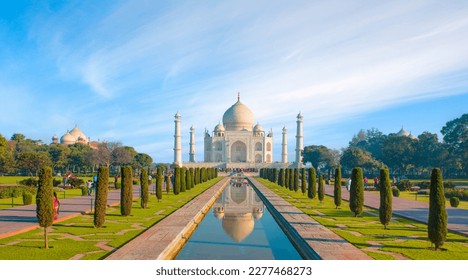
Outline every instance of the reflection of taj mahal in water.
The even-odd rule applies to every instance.
[[[240,242],[253,232],[255,221],[262,217],[264,210],[264,205],[253,189],[249,185],[248,181],[243,178],[237,180],[235,179],[231,180],[231,184],[224,191],[212,208],[214,214],[217,219],[222,221],[223,230],[236,242]]]
[[[181,166],[183,165],[189,167],[202,165],[208,167],[245,168],[280,167],[287,167],[292,164],[302,166],[303,138],[303,117],[301,113],[297,114],[296,152],[295,163],[288,162],[287,131],[285,126],[282,131],[282,138],[281,161],[275,163],[273,157],[273,151],[274,139],[272,130],[267,132],[258,122],[255,124],[254,114],[249,108],[240,101],[240,95],[238,95],[237,102],[230,107],[223,115],[223,122],[216,125],[212,133],[205,129],[204,136],[204,163],[195,163],[195,130],[192,125],[190,129],[190,139],[189,162],[182,163],[181,132],[180,128],[181,116],[178,112],[175,116],[174,164]]]

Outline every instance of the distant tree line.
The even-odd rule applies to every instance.
[[[35,175],[41,169],[47,166],[52,166],[54,174],[59,172],[63,174],[68,171],[75,173],[81,173],[94,172],[99,166],[106,165],[110,167],[110,173],[115,174],[120,172],[120,167],[128,165],[132,166],[134,170],[138,171],[145,167],[150,167],[154,160],[148,155],[144,153],[138,153],[133,147],[125,146],[118,142],[104,142],[100,143],[94,148],[88,145],[79,143],[68,146],[59,144],[53,144],[47,145],[38,140],[27,139],[24,135],[16,133],[8,140],[0,134],[0,174],[10,174]]]
[[[330,179],[334,167],[342,166],[342,173],[349,175],[353,167],[362,167],[364,174],[378,176],[380,168],[388,167],[391,176],[410,176],[414,178],[427,178],[433,168],[439,167],[446,178],[464,177],[468,176],[468,114],[464,114],[459,118],[450,121],[440,130],[444,138],[440,142],[436,133],[424,132],[415,139],[410,137],[393,134],[386,135],[377,129],[360,130],[350,141],[348,147],[340,151],[332,149],[322,145],[305,146],[303,154],[303,161],[311,164],[319,173],[328,173]]]

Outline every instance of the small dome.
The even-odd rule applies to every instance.
[[[253,129],[254,132],[264,132],[264,131],[263,127],[259,124],[257,123]]]
[[[79,140],[83,142],[88,143],[88,139],[86,135],[79,129],[76,127],[69,133],[77,140]]]
[[[410,135],[410,133],[405,130],[404,130],[403,126],[402,129],[396,134],[399,136],[404,136],[409,137]]]
[[[215,133],[216,132],[224,132],[225,130],[224,126],[220,123],[214,128]]]
[[[61,137],[60,142],[61,144],[68,145],[72,145],[76,143],[76,138],[68,132],[66,134]]]
[[[254,115],[252,111],[246,106],[240,102],[240,97],[238,97],[238,101],[233,105],[224,113],[223,118],[223,123],[227,131],[240,131],[245,130],[249,131],[253,127],[254,123]]]
[[[56,135],[55,134],[52,138],[52,140],[58,140],[58,136]]]
[[[234,214],[225,215],[222,222],[222,226],[224,230],[234,241],[239,242],[246,238],[253,231],[254,227],[254,220],[251,213],[241,214],[243,213],[232,213]]]

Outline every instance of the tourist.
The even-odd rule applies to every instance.
[[[349,178],[347,182],[347,183],[346,187],[349,192],[350,190],[351,182],[352,182],[351,178]]]
[[[60,206],[60,201],[57,196],[57,194],[54,190],[53,196],[54,195],[53,203],[54,213],[54,220],[57,220],[59,212]]]
[[[90,196],[93,190],[93,182],[90,180],[88,180],[87,183],[88,192],[88,196]]]
[[[368,184],[368,179],[366,176],[364,179],[364,186],[366,186],[367,188]]]

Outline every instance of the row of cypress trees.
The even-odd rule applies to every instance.
[[[447,213],[445,207],[445,197],[441,170],[436,168],[431,171],[430,196],[428,223],[428,238],[434,245],[436,251],[445,243],[447,232]],[[381,168],[379,177],[380,185],[380,191],[379,219],[385,230],[388,229],[388,225],[392,217],[392,185],[387,168]],[[364,203],[364,185],[362,169],[357,167],[352,170],[350,191],[349,206],[355,217],[362,214]],[[281,186],[297,191],[298,172],[297,168],[293,169],[287,168],[283,168],[278,171],[277,169],[264,169],[260,170],[260,177],[268,180]],[[334,203],[337,209],[341,204],[341,168],[335,168],[334,193]],[[313,199],[317,196],[316,183],[316,173],[313,167],[308,170],[308,186],[307,191],[309,199]],[[320,202],[324,197],[323,180],[322,175],[318,176],[318,196]],[[301,175],[302,180],[301,187],[302,193],[305,193],[305,170],[302,168]]]
[[[197,168],[192,168],[186,169],[188,168],[175,167],[174,171],[173,186],[173,194],[177,195],[181,192],[186,192],[184,191],[189,190],[198,184],[203,183],[212,179],[218,177],[217,168],[207,168],[203,167],[201,168],[195,167]],[[166,181],[167,185],[166,186],[168,192],[170,180]]]

